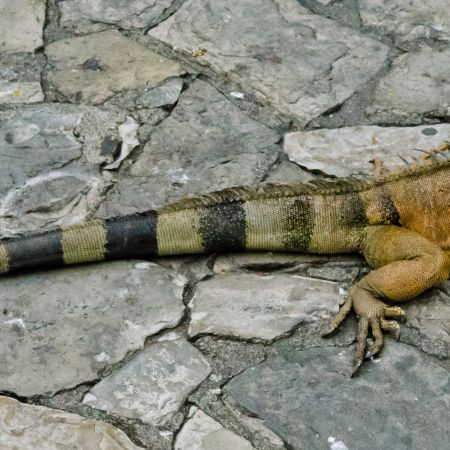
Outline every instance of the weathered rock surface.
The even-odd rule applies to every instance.
[[[442,358],[450,358],[450,280],[442,287],[433,289],[425,293],[421,296],[405,305],[405,309],[407,313],[407,319],[406,324],[402,325],[402,328],[409,328],[418,335],[411,341],[424,351]],[[402,336],[407,334],[405,329],[401,337],[410,342],[407,336]]]
[[[198,350],[182,338],[170,335],[148,345],[135,357],[123,367],[101,381],[90,390],[85,396],[83,402],[94,408],[105,410],[112,414],[139,419],[156,426],[163,425],[178,411],[188,396],[210,373],[210,368],[207,361]]]
[[[10,391],[23,396],[28,396],[54,392],[97,378],[100,370],[121,360],[127,352],[141,348],[146,337],[166,328],[175,326],[180,320],[184,311],[182,297],[186,279],[172,271],[148,262],[128,261],[97,264],[94,271],[92,266],[88,266],[13,276],[0,279],[0,310],[2,314],[0,325],[1,346],[0,351],[0,390]]]
[[[12,1],[6,0],[0,0],[0,53],[31,52],[43,45],[43,31],[45,16],[46,0],[16,0]]]
[[[198,283],[193,297],[189,305],[191,309],[191,321],[189,327],[189,335],[193,336],[203,333],[208,333],[240,337],[246,339],[259,339],[270,340],[287,332],[300,323],[305,322],[311,322],[321,319],[329,318],[338,311],[339,306],[344,300],[339,294],[336,284],[329,282],[306,278],[294,275],[282,275],[233,274],[220,276]]]
[[[283,161],[279,166],[274,169],[266,179],[265,182],[278,183],[305,183],[315,178],[312,174],[304,170],[296,164],[290,161]]]
[[[384,33],[388,33],[394,36],[397,44],[407,41],[411,41],[422,38],[428,38],[445,41],[450,41],[450,11],[446,0],[392,0],[388,2],[381,0],[359,0],[359,9],[361,20],[364,25],[378,29]]]
[[[228,411],[241,423],[243,423],[251,432],[253,439],[257,438],[258,442],[262,441],[266,444],[269,443],[270,445],[269,449],[271,450],[286,449],[282,440],[268,428],[264,424],[263,420],[253,417],[251,417],[242,412],[233,405],[228,402],[228,398],[225,397],[223,402]],[[265,444],[264,448],[268,448]]]
[[[175,450],[237,450],[251,450],[255,448],[246,440],[227,429],[199,409],[192,407],[190,411],[190,417],[177,436],[175,444]]]
[[[10,82],[6,83],[0,84],[0,105],[7,104],[15,105],[20,104],[41,102],[45,99],[39,82]]]
[[[450,84],[448,80],[448,68],[450,64],[450,49],[436,50],[426,47],[421,50],[402,54],[394,60],[391,71],[380,79],[374,93],[374,104],[367,109],[367,113],[381,118],[393,114],[402,119],[411,120],[422,115],[434,117],[448,117],[450,113]]]
[[[266,271],[290,268],[302,265],[309,266],[316,266],[326,263],[329,259],[328,255],[305,254],[274,252],[246,252],[244,253],[232,253],[219,255],[216,259],[213,267],[214,273],[219,274],[240,269],[260,271]]]
[[[121,28],[149,28],[159,22],[165,11],[176,2],[172,0],[93,0],[67,0],[59,3],[59,7],[61,12],[61,22],[62,26],[71,28],[80,33],[104,30],[110,25],[117,26]]]
[[[264,420],[265,424],[294,448],[303,449],[319,448],[328,450],[331,442],[342,442],[349,449],[391,448],[417,450],[427,448],[447,448],[450,393],[448,388],[450,381],[450,374],[430,357],[410,347],[390,340],[385,347],[381,359],[375,363],[366,363],[359,377],[349,378],[355,347],[339,351],[335,348],[315,348],[310,350],[289,352],[266,361],[249,369],[233,379],[226,389],[238,406]]]
[[[0,234],[7,235],[54,225],[67,224],[81,221],[91,212],[97,208],[103,197],[105,191],[110,184],[110,178],[107,173],[100,174],[99,165],[113,160],[113,154],[102,154],[105,142],[115,140],[119,150],[121,145],[120,126],[126,119],[126,114],[118,112],[106,112],[93,107],[81,107],[69,105],[45,104],[0,112]]]
[[[6,397],[0,397],[0,448],[7,450],[19,449],[24,450],[30,449],[37,450],[89,449],[104,450],[138,450],[142,448],[133,444],[124,432],[108,424],[73,414],[40,406],[29,405],[20,403],[16,400]]]
[[[151,36],[165,42],[188,55],[193,55],[200,64],[209,66],[215,72],[237,83],[243,91],[252,95],[265,104],[273,105],[279,111],[293,117],[295,121],[302,125],[343,102],[366,83],[384,65],[388,50],[383,44],[317,15],[311,14],[295,0],[250,0],[246,1],[234,0],[224,3],[213,0],[188,0],[167,20],[148,32]]]
[[[176,106],[171,115],[154,130],[142,153],[132,165],[121,173],[121,179],[109,193],[100,210],[100,215],[105,216],[121,213],[128,213],[155,208],[175,199],[200,192],[206,192],[237,185],[254,184],[266,174],[277,157],[278,148],[275,144],[279,138],[278,134],[248,117],[206,82],[197,80],[180,97]]]
[[[327,174],[342,177],[353,175],[374,175],[374,163],[375,158],[382,159],[384,168],[391,169],[405,164],[401,158],[412,162],[416,158],[420,159],[424,154],[419,150],[430,150],[439,147],[448,138],[450,131],[450,124],[438,124],[436,125],[425,125],[414,127],[393,127],[363,126],[295,132],[286,134],[284,141],[284,150],[292,161],[311,170],[318,170]]]
[[[2,56],[0,60],[0,78],[1,82],[40,82],[42,69],[45,64],[45,57],[40,53],[2,53]]]
[[[85,36],[59,40],[47,46],[46,50],[52,69],[49,78],[54,88],[71,102],[82,102],[96,105],[101,104],[116,93],[129,89],[154,87],[169,77],[178,75],[183,72],[179,64],[169,60],[155,53],[115,30],[109,30]]]
[[[177,100],[181,92],[183,85],[183,80],[177,76],[173,78],[169,79],[160,86],[146,91],[137,100],[137,104],[142,107],[149,108],[156,108],[169,105],[173,105]]]
[[[285,272],[315,278],[341,282],[354,280],[361,270],[366,265],[361,258],[356,255],[336,255],[330,256],[324,255],[266,252],[249,252],[247,253],[240,253],[219,255],[214,262],[213,271],[218,274],[232,271],[245,270],[249,270],[259,272],[268,272],[276,270],[282,270]]]

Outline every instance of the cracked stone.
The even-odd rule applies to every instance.
[[[100,165],[111,164],[125,152],[128,154],[129,141],[133,140],[133,133],[129,136],[124,136],[124,131],[128,131],[130,123],[134,125],[135,121],[124,112],[114,109],[103,110],[95,107],[84,106],[80,108],[80,118],[74,131],[78,141],[83,142],[83,154],[91,164]],[[106,151],[108,147],[112,150],[110,152]],[[111,149],[115,144],[116,146],[115,150]]]
[[[168,44],[194,59],[200,64],[209,67],[220,76],[224,74],[244,92],[250,94],[262,103],[271,105],[301,125],[306,125],[311,120],[343,102],[359,89],[384,66],[389,49],[381,43],[323,17],[311,13],[294,0],[232,0],[225,3],[212,0],[188,0],[167,20],[149,31],[149,35]]]
[[[290,160],[310,170],[317,170],[329,175],[340,177],[347,177],[353,175],[360,175],[369,176],[374,174],[374,166],[373,161],[377,158],[383,160],[383,167],[390,169],[404,165],[403,159],[411,162],[416,158],[421,158],[424,154],[417,150],[429,150],[437,148],[447,139],[450,132],[450,125],[445,124],[410,127],[394,127],[362,126],[294,132],[285,135],[284,149]]]
[[[45,12],[46,0],[0,0],[0,53],[31,52],[43,45],[43,31],[45,16]]]
[[[207,335],[199,337],[195,341],[195,345],[210,362],[213,373],[208,380],[208,385],[212,385],[219,389],[229,378],[233,377],[247,368],[265,360],[266,359],[265,348],[264,344],[243,342],[236,340],[231,340],[225,337],[221,338],[216,336]],[[201,390],[197,390],[190,398],[192,400],[197,399],[202,396]],[[210,388],[205,383],[202,387]]]
[[[111,182],[109,173],[99,174],[99,165],[110,160],[110,156],[101,155],[101,143],[106,136],[117,137],[120,124],[126,120],[126,114],[101,111],[93,107],[81,107],[69,105],[44,104],[0,112],[0,229],[2,235],[10,235],[24,231],[57,225],[65,225],[81,221],[92,211],[97,208]]]
[[[259,437],[259,442],[264,441],[272,445],[268,448],[271,450],[279,449],[284,450],[286,449],[282,440],[268,428],[264,424],[263,420],[253,417],[251,417],[243,413],[234,405],[229,396],[224,398],[224,405],[227,409],[240,423],[244,424],[251,432],[254,439]]]
[[[96,385],[85,396],[82,402],[92,407],[107,411],[108,413],[120,416],[135,418],[155,426],[162,426],[175,415],[184,403],[188,395],[210,374],[210,367],[207,361],[199,351],[184,339],[169,334],[159,340],[147,345],[141,352],[123,367],[101,381]]]
[[[293,253],[273,252],[246,252],[244,253],[236,253],[219,255],[215,260],[213,268],[214,272],[218,274],[241,269],[247,270],[264,271],[283,269],[300,265],[305,265],[310,266],[323,264],[330,258],[326,255]]]
[[[61,13],[61,25],[73,29],[79,33],[85,33],[99,31],[104,29],[111,25],[126,29],[135,28],[149,28],[155,25],[160,21],[167,9],[174,4],[174,0],[83,0],[68,0],[58,3]]]
[[[270,174],[265,180],[265,182],[276,183],[306,183],[311,180],[316,178],[315,176],[299,167],[298,165],[292,162],[288,161],[283,161],[277,168],[273,170]]]
[[[450,357],[450,280],[443,286],[429,291],[405,305],[407,316],[406,324],[402,325],[402,332],[401,337],[404,341],[412,344],[426,352],[437,356],[441,359]],[[408,328],[415,332],[410,338],[407,334]]]
[[[0,279],[0,310],[3,316],[0,322],[0,333],[2,345],[0,349],[0,390],[12,392],[22,396],[40,395],[74,387],[79,384],[98,378],[100,371],[122,360],[127,353],[142,347],[146,337],[176,325],[182,318],[184,311],[182,296],[187,280],[177,273],[148,262],[118,261],[90,266],[85,266],[7,277]]]
[[[169,60],[155,53],[115,30],[108,30],[98,33],[56,41],[46,47],[46,52],[53,70],[49,74],[49,79],[54,88],[72,102],[82,102],[97,105],[104,102],[115,94],[130,89],[154,87],[166,79],[183,73],[179,64]],[[92,70],[82,65],[95,57],[97,70]]]
[[[168,80],[164,84],[160,86],[147,91],[140,96],[137,100],[138,106],[146,108],[155,108],[164,106],[173,105],[177,100],[181,92],[183,85],[183,80],[177,77]]]
[[[79,449],[118,450],[138,450],[142,448],[133,444],[123,431],[110,425],[97,420],[89,419],[78,415],[44,407],[20,403],[16,400],[6,397],[0,397],[0,447],[4,449],[25,449],[42,450],[70,448]]]
[[[41,86],[39,82],[11,82],[0,84],[0,105],[5,104],[9,104],[14,105],[21,104],[42,102],[44,99],[44,95]]]
[[[395,36],[395,40],[397,45],[403,42],[412,41],[417,39],[428,38],[443,41],[450,41],[450,12],[447,0],[392,0],[388,2],[381,0],[359,0],[359,6],[360,16],[364,26],[368,26],[379,30],[385,34],[391,34]]]
[[[175,450],[233,450],[237,449],[242,450],[251,450],[255,448],[248,441],[224,427],[216,421],[196,407],[191,407],[189,414],[189,418],[178,434],[175,443]]]
[[[42,69],[45,65],[45,56],[41,53],[19,53],[11,54],[3,53],[0,59],[0,82],[40,82]]]
[[[213,271],[219,274],[234,271],[241,270],[261,272],[280,270],[287,273],[331,281],[342,282],[353,282],[362,272],[366,267],[362,259],[356,255],[335,255],[331,256],[325,255],[261,252],[257,253],[247,252],[249,253],[226,254],[218,256],[214,262]]]
[[[248,117],[209,84],[197,79],[180,97],[176,106],[169,117],[153,130],[149,141],[135,162],[122,172],[119,181],[108,194],[100,209],[99,216],[105,216],[154,209],[181,197],[238,185],[255,184],[267,173],[277,157],[279,147],[275,144],[279,139],[278,134]]]
[[[292,275],[226,274],[198,283],[193,297],[190,303],[191,317],[188,333],[191,337],[204,333],[233,336],[245,339],[271,340],[289,331],[296,325],[329,318],[336,314],[343,299],[335,283]]]
[[[404,119],[411,120],[422,115],[437,117],[442,116],[447,118],[450,114],[450,87],[448,69],[450,62],[450,49],[438,50],[426,47],[418,51],[406,53],[396,58],[392,65],[391,71],[379,80],[374,93],[374,103],[365,111],[370,115],[382,119],[386,116],[393,115]]]
[[[397,449],[420,450],[427,448],[447,449],[450,394],[449,390],[450,378],[449,372],[443,368],[432,358],[409,346],[389,340],[385,345],[381,358],[374,363],[366,362],[357,378],[349,378],[355,346],[344,349],[332,348],[317,348],[301,351],[287,352],[246,370],[231,381],[225,389],[240,409],[253,416],[264,420],[264,424],[277,434],[293,448],[329,448],[329,439],[342,442],[350,449],[393,448]]]

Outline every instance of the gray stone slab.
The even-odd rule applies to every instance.
[[[450,11],[447,0],[391,0],[387,2],[383,0],[359,0],[359,9],[360,15],[363,25],[377,29],[384,33],[388,33],[394,36],[396,41],[397,45],[403,42],[412,41],[416,39],[427,38],[444,41],[450,41]]]
[[[9,82],[0,84],[0,105],[7,104],[14,105],[21,104],[42,102],[44,99],[44,95],[41,86],[39,82]]]
[[[318,170],[327,174],[342,177],[353,175],[374,175],[374,163],[375,158],[382,159],[384,168],[391,169],[403,165],[402,157],[408,161],[412,161],[416,158],[420,159],[425,154],[419,150],[429,150],[437,148],[447,140],[450,132],[450,124],[438,124],[436,125],[425,125],[414,127],[391,127],[365,126],[347,127],[336,129],[324,129],[309,131],[303,131],[285,134],[284,150],[290,159],[300,165],[310,170]]]
[[[305,183],[317,177],[308,172],[304,170],[296,164],[290,161],[283,161],[279,166],[275,168],[265,180],[265,182],[276,183]]]
[[[160,86],[146,91],[137,100],[137,105],[146,108],[155,108],[164,106],[173,105],[177,100],[181,92],[183,85],[183,79],[176,77],[168,80]]]
[[[349,375],[355,348],[319,348],[290,352],[277,356],[249,369],[232,380],[226,389],[236,404],[245,411],[260,418],[289,445],[296,449],[329,449],[331,444],[340,442],[349,449],[370,450],[376,448],[403,450],[442,449],[448,448],[448,431],[450,395],[450,374],[432,358],[411,347],[389,340],[383,351],[382,358],[375,363],[366,363],[358,377],[350,379]]]
[[[375,89],[373,105],[369,106],[366,112],[382,120],[385,116],[393,115],[403,119],[411,120],[419,116],[448,117],[450,113],[450,83],[448,73],[448,68],[450,64],[450,49],[436,50],[426,46],[420,50],[403,54],[396,58],[392,64],[390,72],[380,79]]]
[[[247,252],[243,253],[235,253],[219,255],[214,262],[213,271],[218,274],[234,271],[242,269],[246,270],[267,271],[289,268],[301,265],[310,266],[316,266],[324,264],[329,260],[329,256],[325,255],[292,253],[274,252]]]
[[[404,305],[407,315],[407,319],[406,324],[402,325],[403,332],[401,334],[402,341],[405,336],[405,341],[409,342],[420,348],[424,351],[442,358],[450,358],[450,280],[444,286],[430,290],[419,297]],[[408,328],[415,333],[408,337]]]
[[[228,272],[242,270],[260,272],[282,271],[283,273],[287,273],[331,281],[342,282],[353,282],[357,276],[361,274],[361,269],[366,266],[362,259],[356,255],[335,255],[331,256],[325,255],[262,252],[256,253],[247,253],[225,254],[217,257],[214,263],[213,269],[214,273],[222,274]]]
[[[132,443],[123,431],[106,423],[63,411],[49,408],[21,403],[14,399],[6,397],[0,397],[0,447],[5,450],[21,449],[26,450],[60,450],[64,449],[103,450],[137,450],[142,449]]]
[[[97,378],[100,370],[123,359],[126,353],[142,347],[146,337],[166,328],[173,327],[180,321],[184,311],[182,300],[183,290],[187,280],[177,273],[148,262],[128,261],[119,261],[108,263],[7,277],[0,279],[0,309],[2,316],[0,323],[0,339],[2,343],[0,350],[0,390],[10,391],[22,396],[38,395],[70,388],[77,385]]]
[[[45,12],[46,0],[0,0],[0,53],[31,52],[43,45],[43,30],[45,18]]]
[[[181,95],[175,108],[169,117],[160,124],[152,133],[149,141],[135,162],[122,172],[118,183],[108,194],[98,213],[102,216],[135,212],[159,207],[168,202],[184,196],[238,185],[255,184],[267,173],[278,155],[278,146],[274,144],[279,140],[278,134],[248,117],[215,89],[206,82],[197,80]]]
[[[129,89],[154,87],[169,77],[180,75],[183,71],[178,63],[169,60],[155,53],[115,30],[109,30],[85,36],[65,39],[54,42],[46,47],[46,52],[53,70],[49,71],[49,79],[54,88],[70,101],[75,102],[82,102],[96,105],[101,104],[116,93]]]
[[[84,396],[83,403],[95,408],[104,410],[111,414],[138,419],[156,426],[162,426],[176,414],[188,396],[209,374],[211,370],[207,361],[199,351],[185,340],[176,335],[169,334],[155,342],[149,344],[136,356],[123,367],[98,383]]]
[[[191,312],[191,320],[188,332],[190,336],[206,333],[233,336],[245,339],[271,340],[287,332],[300,323],[312,322],[330,317],[336,314],[343,299],[335,283],[292,275],[229,274],[230,275],[220,275],[197,284],[194,295],[189,305]]]
[[[79,33],[85,33],[105,29],[108,25],[112,25],[127,29],[132,28],[149,28],[159,22],[165,11],[175,3],[173,0],[82,0],[68,0],[57,3],[61,12],[61,25],[73,29]]]
[[[123,140],[119,133],[121,124],[126,121],[126,114],[102,111],[97,108],[52,104],[42,104],[0,112],[0,235],[8,235],[49,226],[79,222],[98,207],[106,189],[111,183],[109,173],[99,173],[100,165],[113,159],[112,155],[103,153],[104,143],[113,140]]]
[[[94,107],[83,106],[79,109],[81,114],[79,122],[74,130],[77,140],[83,144],[83,154],[90,164],[101,165],[106,168],[115,162],[118,162],[125,154],[128,155],[130,150],[130,145],[133,149],[137,144],[136,133],[137,125],[136,121],[125,113],[116,109],[101,109]]]
[[[383,44],[320,16],[312,14],[295,0],[232,0],[225,3],[212,0],[188,0],[167,20],[151,30],[149,34],[187,55],[191,55],[200,64],[209,67],[220,76],[224,75],[239,86],[244,93],[249,93],[264,104],[268,104],[292,118],[302,126],[311,120],[343,102],[364,85],[385,64],[388,48]]]
[[[178,434],[175,443],[175,450],[237,450],[251,450],[255,448],[248,441],[229,430],[225,428],[219,423],[196,407],[192,407],[189,413],[189,418],[184,425]]]
[[[270,447],[265,445],[260,447],[270,450],[287,450],[283,442],[278,436],[265,426],[263,420],[253,417],[248,416],[235,407],[233,404],[228,402],[226,396],[223,400],[224,405],[233,417],[246,426],[254,439],[255,446],[257,441],[259,444],[260,442],[269,443]]]

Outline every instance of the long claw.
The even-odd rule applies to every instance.
[[[372,331],[373,336],[375,339],[375,341],[373,345],[368,351],[366,355],[366,358],[370,358],[375,355],[379,353],[383,345],[383,336],[382,331],[379,320],[377,317],[370,319],[370,324]]]
[[[322,337],[326,337],[333,333],[336,330],[346,317],[352,307],[352,300],[350,295],[340,309],[338,313],[335,317],[321,334]]]
[[[355,366],[354,366],[351,374],[351,378],[352,378],[356,376],[358,371],[362,364],[363,360],[362,359],[360,360],[355,361]]]
[[[366,343],[368,332],[369,320],[365,317],[361,317],[358,324],[357,341],[357,346],[355,355],[355,359],[356,365],[361,365],[364,358]]]
[[[395,306],[387,306],[379,299],[372,294],[371,290],[356,283],[352,288],[347,299],[336,316],[321,334],[325,337],[333,333],[345,318],[352,307],[355,311],[358,317],[358,321],[357,342],[355,356],[355,364],[351,375],[352,377],[356,375],[365,358],[370,358],[381,351],[384,342],[383,331],[389,331],[398,341],[400,333],[400,326],[396,320],[388,320],[385,318],[391,318],[402,321],[405,317],[405,313],[402,308]],[[369,325],[374,339],[373,345],[366,351]]]

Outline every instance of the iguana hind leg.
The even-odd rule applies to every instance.
[[[363,278],[351,288],[347,299],[337,316],[331,323],[323,335],[326,336],[335,330],[345,318],[352,306],[355,311],[359,321],[358,325],[357,348],[355,358],[355,372],[362,363],[364,356],[369,357],[379,352],[383,344],[382,330],[390,331],[399,336],[399,324],[387,318],[400,319],[404,317],[404,311],[396,306],[387,306],[381,299],[399,302],[413,298],[432,286],[445,281],[449,276],[450,260],[446,254],[439,246],[420,235],[407,229],[394,226],[374,226],[368,228],[362,246],[361,251],[367,261],[375,270]],[[374,344],[365,356],[366,342],[369,326],[374,338]]]

